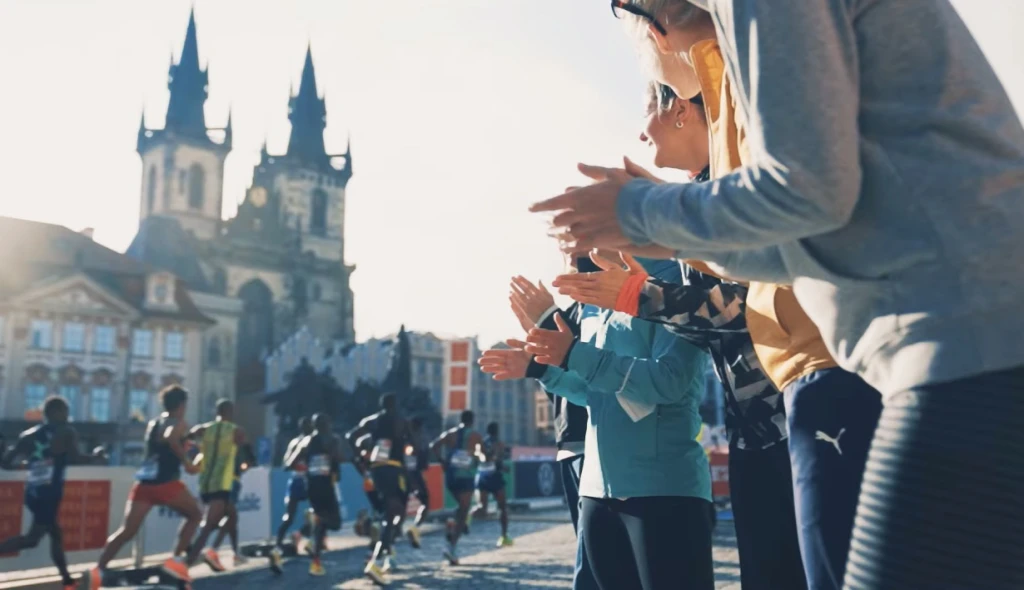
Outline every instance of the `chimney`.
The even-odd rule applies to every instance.
[[[80,231],[80,234],[90,239],[91,241],[94,237],[94,228],[91,227],[87,227]]]

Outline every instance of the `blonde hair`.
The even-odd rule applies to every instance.
[[[686,0],[632,0],[632,4],[652,15],[668,30],[685,28],[703,19],[710,19],[710,13]],[[635,40],[639,58],[645,70],[649,72],[657,72],[658,55],[659,51],[654,40],[651,36],[648,20],[642,17],[622,10],[619,15],[628,32]]]

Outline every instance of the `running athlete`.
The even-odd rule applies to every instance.
[[[336,485],[337,480],[340,475],[340,465],[344,458],[341,440],[331,432],[331,421],[326,414],[317,414],[313,416],[314,432],[303,439],[286,459],[286,465],[292,469],[302,461],[307,467],[309,502],[314,514],[313,546],[312,557],[309,573],[315,576],[322,576],[326,573],[321,560],[327,530],[336,531],[341,528],[341,517]]]
[[[186,562],[181,556],[185,554],[202,517],[202,513],[197,502],[180,478],[182,469],[191,474],[198,473],[201,468],[186,455],[185,444],[189,429],[184,419],[188,394],[182,387],[173,385],[163,389],[159,395],[164,411],[160,416],[149,422],[145,436],[146,456],[135,477],[137,481],[129,493],[123,525],[107,540],[96,565],[84,578],[84,590],[101,588],[109,562],[137,533],[152,506],[164,506],[184,516],[172,557],[163,563],[162,570],[189,585],[191,581]]]
[[[34,516],[27,534],[10,538],[0,542],[0,555],[13,553],[36,547],[44,535],[49,535],[52,560],[58,569],[64,590],[72,589],[76,585],[68,571],[61,530],[57,518],[63,495],[66,467],[71,464],[106,464],[107,458],[99,446],[91,456],[80,455],[77,432],[67,424],[69,410],[67,402],[61,397],[50,397],[43,404],[44,423],[24,431],[10,451],[4,453],[0,466],[7,470],[26,469],[29,473],[26,481],[24,503]]]
[[[486,517],[488,509],[488,495],[493,494],[498,505],[502,534],[497,543],[498,547],[510,546],[514,543],[508,535],[508,510],[507,506],[504,474],[505,468],[504,462],[505,446],[499,439],[499,426],[495,421],[487,425],[487,435],[475,452],[480,462],[476,476],[475,484],[480,496],[480,505],[475,516]]]
[[[245,443],[245,432],[232,421],[234,405],[230,400],[219,400],[216,406],[217,415],[214,421],[196,426],[188,436],[193,439],[200,439],[200,464],[199,487],[201,499],[206,506],[206,516],[199,533],[188,554],[187,564],[192,565],[201,555],[205,562],[215,571],[220,572],[225,570],[216,551],[212,550],[203,551],[210,536],[219,526],[226,514],[231,495],[238,447]]]
[[[307,466],[304,460],[298,459],[291,465],[285,467],[293,473],[288,481],[287,494],[285,498],[286,510],[277,531],[276,546],[270,551],[271,568],[275,573],[282,574],[282,554],[281,549],[285,535],[291,527],[297,513],[300,503],[308,501]],[[313,432],[313,424],[309,417],[301,417],[298,424],[300,434],[289,442],[284,455],[285,460],[293,455],[295,451],[305,438],[310,436]],[[297,532],[295,541],[296,549],[301,533]]]
[[[239,447],[235,460],[234,481],[232,485],[231,493],[226,508],[226,516],[221,522],[211,547],[207,552],[209,557],[217,557],[219,548],[225,536],[229,537],[233,552],[233,562],[235,566],[244,565],[248,560],[239,553],[238,542],[238,504],[242,487],[242,476],[256,460],[251,444],[247,443]]]
[[[398,410],[396,396],[390,392],[380,397],[381,411],[363,419],[358,426],[345,434],[348,441],[357,441],[369,434],[373,443],[373,449],[370,455],[370,472],[375,488],[382,498],[384,505],[384,520],[382,524],[380,538],[364,570],[365,575],[381,586],[385,584],[384,573],[391,568],[392,546],[397,531],[403,519],[407,497],[404,459],[406,446],[410,440],[409,426]]]
[[[423,418],[415,417],[410,422],[411,439],[406,447],[405,464],[409,482],[408,489],[409,493],[416,496],[420,503],[413,525],[407,532],[410,542],[415,548],[419,548],[421,544],[419,527],[424,520],[429,509],[429,493],[423,473],[429,467],[429,443],[423,430]]]
[[[445,451],[444,461],[446,486],[458,503],[455,523],[449,522],[447,529],[447,546],[444,553],[450,564],[458,565],[456,546],[459,538],[466,530],[474,488],[475,466],[474,452],[482,442],[482,437],[472,429],[474,418],[474,413],[468,409],[462,412],[459,426],[448,430],[430,444],[430,450],[436,454],[443,447]]]

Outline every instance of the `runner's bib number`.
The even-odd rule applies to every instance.
[[[390,459],[392,445],[392,441],[389,439],[379,439],[377,442],[371,454],[370,462],[377,462],[386,461]]]
[[[29,471],[27,481],[28,486],[37,486],[52,484],[54,470],[52,461],[48,460],[34,462],[29,465]]]
[[[135,479],[138,481],[152,481],[157,478],[159,471],[159,466],[156,458],[149,458],[144,461],[135,474]]]
[[[454,452],[450,460],[450,464],[453,468],[460,469],[467,469],[471,467],[473,462],[473,457],[465,450],[460,449]]]
[[[480,464],[479,469],[481,473],[493,472],[495,469],[495,462],[485,462]]]
[[[404,463],[407,470],[414,471],[417,469],[418,465],[417,458],[413,455],[405,455],[404,459]]]
[[[311,457],[307,467],[309,476],[331,476],[331,464],[327,455],[316,455]]]

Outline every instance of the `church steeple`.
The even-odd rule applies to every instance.
[[[168,86],[170,93],[165,129],[181,135],[207,139],[204,111],[204,104],[208,95],[208,75],[206,70],[200,68],[194,8],[191,12],[181,55],[177,64],[172,64],[170,68]]]
[[[324,132],[326,125],[326,114],[325,101],[318,92],[310,45],[307,49],[298,93],[289,99],[289,119],[292,126],[287,154],[290,157],[315,166],[328,166],[328,160],[324,142]]]

